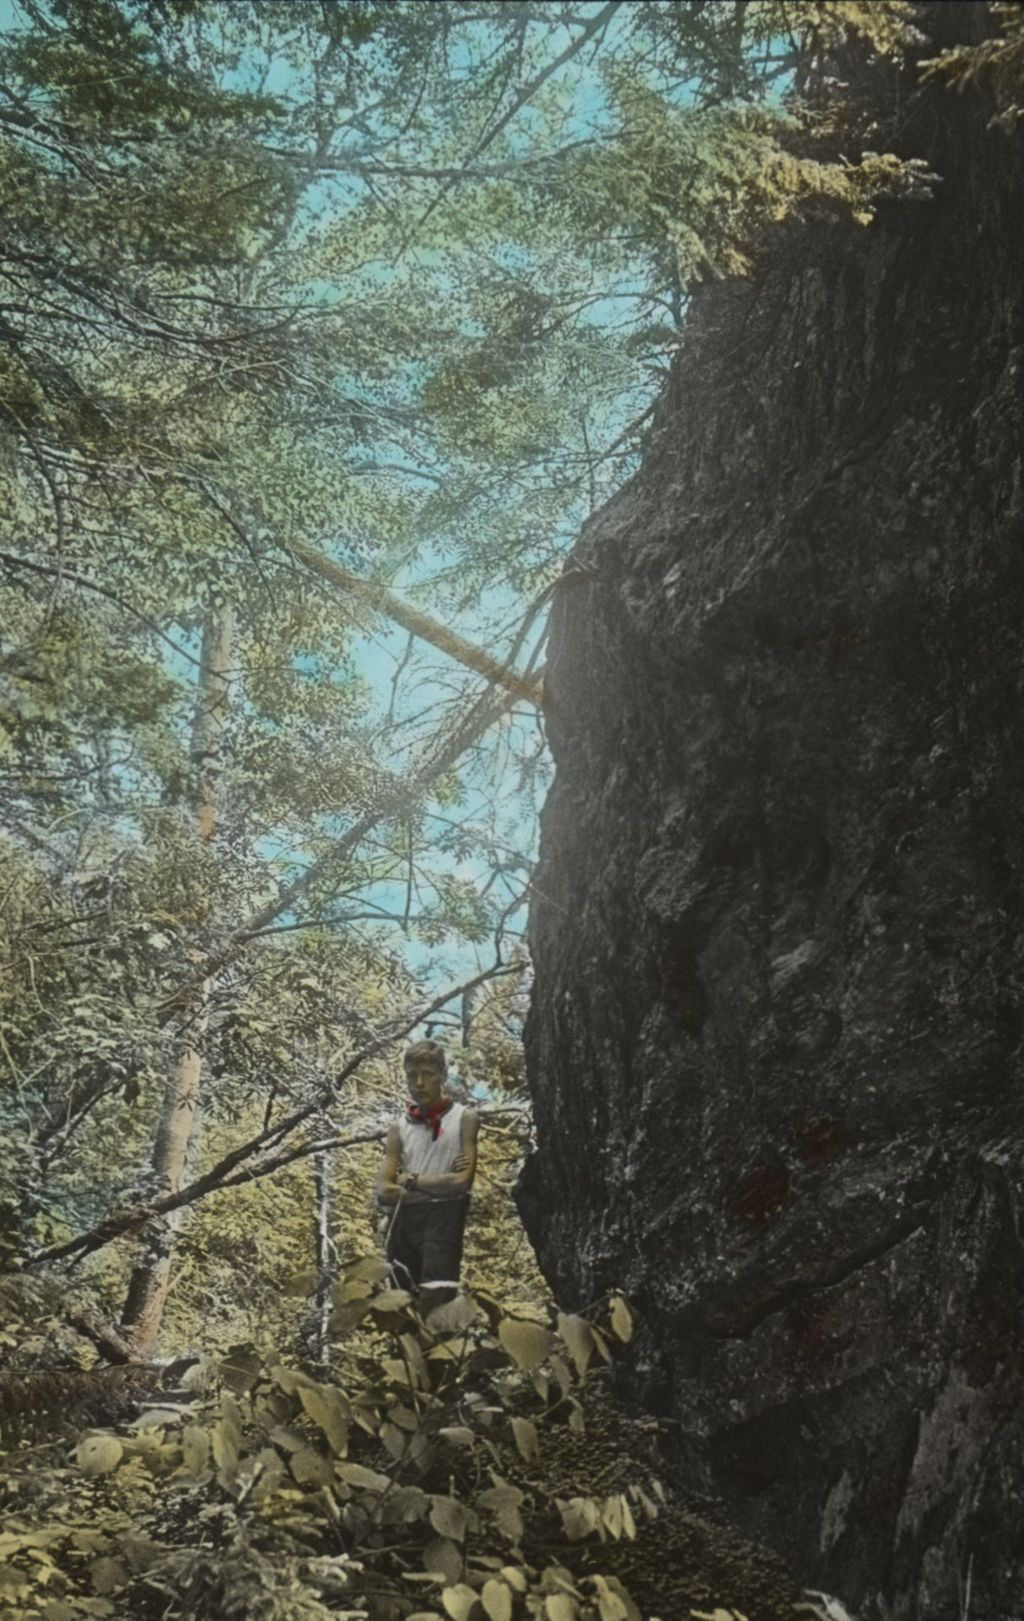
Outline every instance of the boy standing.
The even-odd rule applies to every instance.
[[[452,1299],[457,1291],[462,1254],[463,1233],[477,1160],[478,1115],[445,1092],[447,1069],[444,1047],[432,1040],[423,1040],[410,1047],[404,1055],[405,1076],[410,1098],[404,1115],[389,1127],[379,1185],[380,1202],[395,1207],[386,1242],[386,1254],[400,1286],[428,1291],[426,1310]]]

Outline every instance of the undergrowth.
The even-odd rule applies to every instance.
[[[539,1303],[507,1304],[485,1290],[465,1294],[423,1319],[409,1293],[388,1287],[381,1258],[372,1254],[350,1264],[334,1288],[332,1366],[316,1371],[268,1362],[249,1347],[192,1364],[173,1396],[150,1387],[131,1420],[78,1432],[71,1443],[24,1429],[2,1462],[7,1529],[0,1535],[0,1614],[35,1621],[75,1621],[82,1616],[241,1621],[512,1621],[527,1616],[559,1621],[677,1621],[679,1614],[731,1617],[731,1609],[652,1610],[650,1589],[637,1596],[618,1572],[624,1549],[648,1541],[648,1564],[657,1569],[661,1527],[672,1514],[668,1493],[644,1462],[614,1455],[599,1490],[575,1479],[564,1458],[582,1454],[587,1479],[601,1475],[588,1451],[588,1412],[607,1405],[594,1394],[606,1362],[633,1332],[627,1303],[613,1296],[593,1322]],[[65,1417],[73,1419],[73,1397],[65,1391]]]

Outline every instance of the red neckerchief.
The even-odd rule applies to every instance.
[[[407,1102],[407,1116],[411,1122],[428,1125],[432,1131],[432,1137],[435,1141],[443,1132],[441,1120],[451,1107],[453,1100],[449,1098],[443,1098],[435,1104],[422,1108],[412,1101]]]

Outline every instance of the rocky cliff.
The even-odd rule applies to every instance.
[[[837,1592],[866,1621],[1024,1617],[1024,1267],[1020,1069],[1024,839],[1024,232],[1024,170],[1018,138],[989,129],[982,97],[932,89],[902,105],[896,138],[944,176],[933,202],[887,206],[870,228],[824,223],[780,236],[755,279],[700,294],[641,472],[583,533],[550,633],[550,737],[558,770],[546,809],[531,925],[537,980],[527,1051],[540,1145],[523,1178],[520,1207],[546,1270],[568,1302],[584,1305],[614,1283],[629,1291],[643,1324],[619,1381],[666,1421],[679,1478],[724,1500],[738,1524],[788,1555],[805,1580]]]

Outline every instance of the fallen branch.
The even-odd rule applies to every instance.
[[[539,677],[518,675],[510,665],[462,637],[432,617],[411,606],[384,585],[367,581],[351,572],[316,548],[303,542],[292,541],[287,544],[289,553],[323,579],[360,599],[404,628],[412,635],[428,643],[505,690],[540,707],[544,704]]]
[[[292,539],[281,543],[288,554],[328,583],[359,599],[404,628],[413,636],[425,641],[505,690],[538,706],[543,707],[543,690],[541,678],[534,674],[519,675],[511,668],[511,658],[503,661],[406,602],[383,584],[364,580],[315,546],[300,540]],[[209,503],[248,550],[253,550],[244,526],[233,513],[228,501],[200,479],[197,485]]]
[[[206,982],[218,975],[243,952],[251,940],[261,934],[358,847],[375,826],[411,810],[426,790],[446,772],[478,738],[518,700],[505,692],[498,697],[475,705],[445,743],[406,780],[400,781],[330,846],[326,853],[289,884],[284,885],[270,902],[232,931],[222,943],[197,966],[193,976],[170,993],[160,1005],[161,1022],[166,1023],[177,1013],[190,1009]]]
[[[90,1341],[109,1363],[124,1365],[136,1360],[133,1351],[125,1339],[112,1327],[103,1321],[93,1312],[86,1308],[67,1308],[64,1312],[65,1319],[77,1332]]]
[[[218,1191],[269,1176],[303,1159],[324,1151],[341,1150],[385,1139],[388,1128],[384,1126],[355,1136],[334,1136],[300,1144],[260,1162],[255,1166],[238,1172],[221,1182]],[[509,1117],[526,1118],[526,1111],[521,1107],[512,1106],[495,1110],[480,1108],[481,1116],[488,1121]]]

